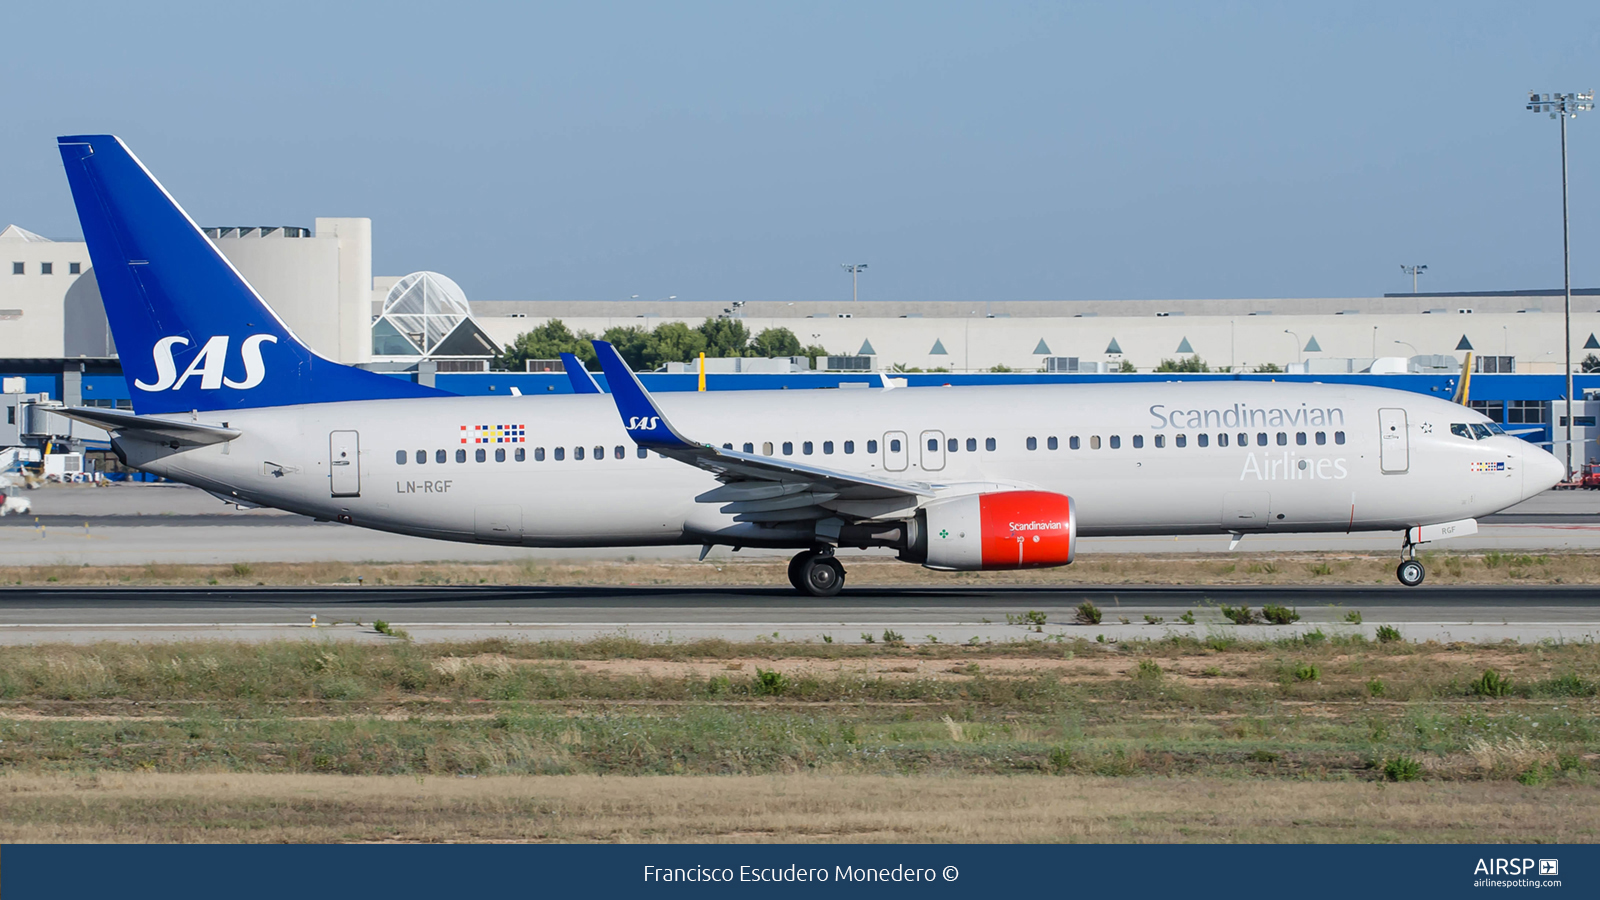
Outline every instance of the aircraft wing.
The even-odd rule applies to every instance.
[[[925,483],[886,479],[736,451],[690,440],[676,430],[614,348],[607,341],[593,341],[625,429],[638,445],[713,473],[725,484],[695,498],[702,503],[725,502],[722,511],[734,514],[739,521],[769,522],[814,520],[834,515],[850,518],[867,518],[916,508],[936,495],[933,486]]]
[[[45,408],[48,412],[85,423],[120,435],[167,444],[206,445],[231,441],[241,436],[241,431],[216,425],[179,421],[102,408],[63,407],[59,408]]]

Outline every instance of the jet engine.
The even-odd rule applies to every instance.
[[[1073,562],[1076,548],[1076,518],[1074,501],[1066,495],[1040,491],[1007,491],[959,496],[930,503],[909,523],[907,544],[899,559],[942,570],[991,570],[1060,566]]]

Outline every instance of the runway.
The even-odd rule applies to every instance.
[[[382,618],[420,641],[473,640],[495,637],[522,640],[582,640],[624,634],[652,642],[702,639],[861,642],[863,634],[900,633],[910,643],[1079,639],[1118,641],[1223,633],[1246,639],[1278,638],[1308,632],[1373,634],[1379,624],[1393,625],[1409,640],[1468,641],[1589,641],[1600,639],[1600,592],[1591,587],[1213,587],[933,588],[859,589],[825,600],[802,598],[785,589],[466,587],[232,588],[9,588],[0,590],[0,644],[208,639],[391,640],[370,628]],[[1235,626],[1221,617],[1219,605],[1259,607],[1268,602],[1296,608],[1303,619],[1290,626]],[[1097,626],[1072,625],[1076,606],[1087,600],[1102,608],[1103,620]],[[1045,624],[1036,631],[1022,621],[1026,611],[1042,612]],[[1344,621],[1350,611],[1362,613],[1360,626]],[[1177,621],[1188,610],[1196,617],[1193,626]]]

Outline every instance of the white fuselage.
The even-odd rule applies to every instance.
[[[1231,382],[659,394],[655,400],[681,433],[693,440],[833,469],[933,485],[941,494],[1031,487],[1074,497],[1080,535],[1187,534],[1269,530],[1294,532],[1388,530],[1479,517],[1512,505],[1560,480],[1560,465],[1548,452],[1502,433],[1478,439],[1452,432],[1452,425],[1488,424],[1484,416],[1442,399],[1364,386]],[[743,523],[694,497],[719,485],[710,473],[635,447],[608,394],[359,401],[202,413],[193,418],[243,432],[232,442],[179,450],[132,439],[117,442],[130,464],[243,501],[394,532],[451,540],[557,547],[722,543],[809,546],[810,539]]]

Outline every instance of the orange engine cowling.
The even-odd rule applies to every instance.
[[[1069,496],[1044,491],[1008,491],[960,496],[932,503],[919,512],[913,543],[903,558],[921,563],[930,568],[952,570],[986,570],[1061,566],[1073,562],[1076,546],[1075,504]]]

